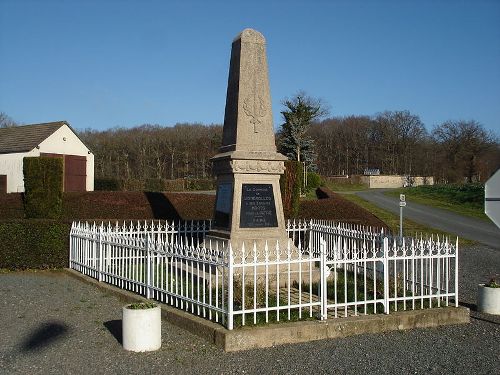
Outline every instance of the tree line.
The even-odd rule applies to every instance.
[[[294,100],[287,101],[283,113],[284,122],[277,134],[278,149],[292,159],[305,161],[309,170],[315,170],[325,176],[361,174],[368,168],[378,168],[382,174],[396,174],[414,176],[434,176],[438,182],[460,182],[485,181],[500,165],[500,144],[499,137],[475,121],[447,121],[428,131],[418,116],[407,111],[388,111],[372,116],[331,117],[319,119],[313,115],[305,128],[300,124],[296,137],[286,133],[287,125],[293,124],[293,116],[303,112],[303,108],[294,108],[296,104],[304,105],[308,102]],[[199,124],[179,123],[173,126],[166,126],[146,124],[130,128],[114,128],[106,130],[85,129],[77,133],[95,155],[95,178],[149,179],[208,178],[212,176],[210,158],[217,154],[222,140],[222,124],[205,125]],[[16,122],[1,112],[0,126],[16,126]],[[311,101],[317,113],[327,114],[319,107],[319,101]],[[304,149],[300,157],[302,145]]]
[[[143,125],[131,128],[115,128],[103,131],[89,129],[79,132],[79,136],[82,140],[95,154],[95,176],[103,178],[144,179],[169,179],[188,178],[203,179],[212,177],[210,158],[216,154],[222,142],[222,125],[216,125],[186,124],[177,124],[171,127],[156,125]]]
[[[443,183],[485,181],[500,165],[500,145],[498,136],[488,131],[476,121],[447,121],[428,131],[418,116],[406,111],[387,111],[371,117],[365,116],[350,116],[339,118],[329,118],[311,125],[310,135],[315,141],[319,156],[316,160],[319,172],[324,175],[361,174],[368,168],[378,168],[382,174],[417,176],[433,176],[437,181]]]
[[[365,116],[332,117],[311,123],[303,137],[307,163],[315,164],[319,173],[324,176],[362,174],[369,168],[379,168],[382,174],[396,174],[414,176],[434,176],[439,182],[460,182],[485,181],[500,165],[500,147],[498,137],[475,121],[449,121],[439,125],[428,131],[418,116],[406,111],[387,111],[371,117]],[[222,137],[222,125],[178,124],[172,127],[153,125],[144,125],[128,129],[118,128],[104,131],[86,130],[79,134],[82,139],[96,154],[96,176],[144,179],[151,178],[206,178],[211,176],[211,159],[218,151]],[[277,138],[279,148],[285,138],[280,131]],[[293,154],[287,153],[288,158],[294,159]]]

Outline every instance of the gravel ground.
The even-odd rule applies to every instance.
[[[0,374],[118,374],[157,373],[177,374],[188,373],[258,373],[262,374],[303,373],[357,374],[376,373],[421,374],[500,374],[500,317],[471,311],[471,324],[360,336],[276,347],[237,353],[225,353],[201,339],[166,322],[162,322],[163,345],[160,351],[145,353],[132,353],[124,351],[115,336],[119,336],[122,301],[106,292],[70,277],[62,272],[20,272],[0,274]],[[482,246],[463,248],[460,253],[460,303],[475,310],[476,285],[490,274],[500,272],[500,251]]]

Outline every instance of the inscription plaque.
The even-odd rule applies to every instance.
[[[253,228],[274,227],[278,227],[274,195],[272,184],[242,184],[242,192],[240,218],[240,228]]]
[[[224,228],[229,228],[229,218],[231,210],[232,198],[232,183],[220,183],[217,189],[216,205],[215,214],[215,227]]]

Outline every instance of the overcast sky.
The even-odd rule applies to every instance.
[[[223,123],[231,41],[242,29],[250,27],[262,32],[266,38],[275,127],[280,124],[281,100],[301,90],[328,103],[332,116],[371,115],[387,110],[407,110],[419,116],[428,128],[447,120],[475,120],[500,135],[500,1],[137,1],[22,1],[0,0],[0,109],[19,122],[30,123],[66,120],[75,128],[105,129],[117,126],[129,127],[145,123],[171,125],[182,122]]]

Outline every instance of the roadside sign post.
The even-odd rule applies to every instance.
[[[400,200],[399,204],[400,208],[400,230],[399,235],[402,239],[403,235],[403,207],[407,206],[406,205],[405,195],[404,194],[400,194]]]
[[[500,228],[500,168],[486,181],[485,186],[485,213],[492,221],[496,226]]]

